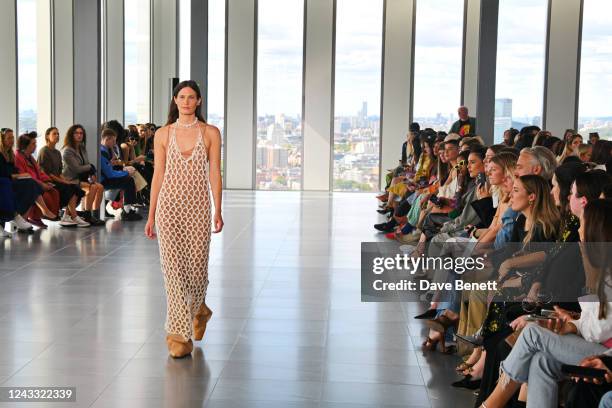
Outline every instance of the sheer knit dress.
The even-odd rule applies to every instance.
[[[186,157],[181,153],[177,144],[175,127],[173,124],[169,130],[170,136],[166,156],[165,174],[160,191],[155,219],[160,251],[161,266],[164,278],[167,301],[167,313],[165,327],[166,333],[182,335],[186,341],[193,337],[192,321],[197,311],[204,302],[208,284],[208,264],[211,229],[211,207],[209,191],[208,159],[201,128],[198,124],[198,138],[190,156]]]

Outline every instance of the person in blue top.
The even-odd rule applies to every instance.
[[[101,183],[106,190],[115,189],[119,189],[123,191],[123,196],[124,204],[121,219],[129,221],[134,221],[141,220],[143,217],[136,213],[133,204],[136,203],[136,189],[134,180],[132,175],[136,169],[129,166],[124,167],[124,170],[118,170],[114,169],[111,163],[112,155],[112,149],[116,142],[116,134],[114,130],[106,128],[102,130],[100,151],[101,153]]]

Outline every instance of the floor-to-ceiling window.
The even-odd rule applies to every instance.
[[[598,132],[601,138],[612,139],[612,104],[611,100],[612,80],[612,31],[610,24],[610,15],[612,15],[612,3],[608,0],[584,0],[583,11],[581,58],[580,71],[580,90],[578,126],[579,131],[584,133],[585,141],[589,132]]]
[[[511,127],[519,129],[524,126],[533,125],[541,126],[542,120],[546,41],[548,6],[548,0],[499,0],[499,7],[495,113],[495,127],[494,136],[495,142],[500,142],[503,138],[503,131]]]
[[[191,0],[180,0],[179,3],[179,77],[181,81],[186,80],[191,78],[190,68],[191,50]]]
[[[207,112],[207,122],[219,128],[222,136],[222,140],[221,171],[224,172],[224,162],[223,158],[224,140],[225,94],[225,12],[226,14],[225,5],[226,0],[208,0],[208,89],[204,92],[206,96]]]
[[[124,87],[125,97],[125,125],[150,122],[151,68],[151,0],[126,0],[124,4],[125,10],[125,83]]]
[[[39,88],[37,71],[38,67],[38,52],[37,48],[38,44],[37,38],[38,32],[37,13],[38,9],[37,4],[37,0],[17,0],[17,26],[18,82],[18,134],[28,131],[36,131],[37,127],[38,107],[38,92]]]
[[[256,189],[297,190],[301,189],[301,170],[302,128],[301,123],[302,99],[303,36],[304,0],[258,0],[257,37],[257,129],[256,158]]]
[[[379,171],[380,110],[383,18],[383,0],[337,0],[334,108],[333,189],[343,191],[371,191],[378,189]]]
[[[413,119],[425,128],[448,131],[453,123],[457,118],[457,109],[460,104],[461,94],[462,38],[463,38],[464,0],[418,0],[416,7],[415,48],[414,69],[414,98]]]

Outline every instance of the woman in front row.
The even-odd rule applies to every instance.
[[[88,155],[86,148],[86,133],[84,128],[78,124],[70,126],[65,136],[62,156],[63,162],[63,177],[71,182],[79,184],[80,188],[85,191],[85,197],[83,205],[85,220],[93,224],[99,224],[102,216],[99,212],[104,190],[103,186],[97,182],[95,167],[89,162]]]
[[[528,324],[522,332],[508,357],[500,365],[501,374],[499,382],[489,397],[482,403],[481,408],[499,408],[504,406],[520,388],[523,383],[527,383],[527,407],[554,408],[558,407],[558,382],[564,378],[561,368],[562,364],[577,365],[588,357],[608,353],[612,334],[612,256],[605,246],[612,240],[612,201],[599,199],[589,203],[584,210],[584,227],[580,229],[581,241],[591,244],[584,246],[585,255],[591,264],[599,273],[598,282],[593,294],[580,298],[581,314],[572,313],[556,307],[557,318],[547,323],[545,327],[532,323]]]

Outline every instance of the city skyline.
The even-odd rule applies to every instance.
[[[543,69],[546,17],[546,0],[507,0],[500,7],[497,98],[512,98],[515,117],[526,119],[542,116]],[[342,0],[338,3],[337,22],[336,89],[334,93],[336,116],[348,116],[355,112],[354,105],[364,100],[368,101],[370,112],[380,112],[380,67],[382,47],[382,10],[377,3],[362,0],[344,8]],[[604,0],[585,0],[584,10],[581,77],[580,81],[579,124],[607,126],[606,118],[611,115],[607,94],[602,90],[612,88],[612,73],[606,68],[612,60],[612,36],[606,16],[612,13],[612,3]],[[418,1],[419,20],[416,27],[417,55],[441,57],[431,63],[450,60],[448,55],[460,55],[461,42],[456,34],[463,24],[462,17],[451,11],[463,5],[463,0],[437,0],[430,2]],[[296,72],[302,72],[303,0],[290,1],[267,0],[270,11],[262,21],[270,21],[262,28],[261,37],[276,42],[272,52],[266,54],[266,60],[281,61]],[[36,114],[37,108],[37,5],[36,0],[18,0],[17,24],[18,28],[19,116]],[[224,0],[210,0],[210,51],[209,89],[205,89],[209,112],[223,116]],[[414,117],[442,129],[455,109],[459,97],[441,98],[437,91],[440,87],[422,74],[429,63],[421,58],[415,58],[415,74],[419,81],[415,88]],[[279,71],[260,69],[258,75],[262,83],[274,79],[275,92],[258,102],[258,113],[273,114],[283,110],[289,115],[299,114],[301,110],[301,77],[276,78]],[[453,67],[454,74],[443,78],[448,89],[459,88],[460,79]],[[437,26],[435,30],[423,30],[428,15],[433,15]],[[127,21],[126,41],[140,41],[129,27],[136,23]],[[137,53],[126,46],[126,62],[135,60]],[[126,105],[126,117],[138,112]],[[125,88],[130,96],[139,94],[141,89],[132,90]],[[521,29],[526,25],[536,27],[536,31]],[[284,21],[290,13],[293,17],[289,25]],[[343,78],[353,78],[352,83],[342,83]],[[506,78],[522,78],[522,84]],[[299,51],[290,45],[300,43]],[[364,19],[372,23],[365,25],[361,23]]]

